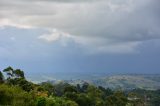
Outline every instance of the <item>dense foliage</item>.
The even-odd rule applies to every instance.
[[[57,84],[52,84],[48,82],[44,82],[40,84],[33,84],[33,83],[26,80],[23,71],[19,69],[14,69],[11,67],[7,67],[9,68],[4,69],[2,73],[0,70],[0,105],[19,106],[159,106],[160,104],[160,90],[154,91],[148,91],[140,89],[136,89],[128,91],[122,91],[120,90],[114,91],[108,88],[104,88],[100,86],[98,87],[91,85],[87,83],[74,85],[71,85],[67,83],[61,82]],[[6,77],[5,79],[3,73],[6,73]]]

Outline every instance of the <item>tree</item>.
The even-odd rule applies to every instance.
[[[8,77],[7,79],[11,79],[14,75],[13,76],[13,71],[14,71],[12,67],[8,66],[10,67],[8,67],[2,71],[5,72],[6,72]]]
[[[113,91],[109,88],[105,89],[105,88],[101,86],[97,87],[103,92],[103,99],[106,99],[104,98],[113,94]]]
[[[106,106],[126,106],[126,105],[128,101],[127,102],[127,97],[125,96],[123,92],[119,91],[116,92],[112,95],[108,97],[107,96],[106,102]]]
[[[64,88],[64,93],[69,92],[77,92],[77,90],[75,86],[69,85]]]
[[[37,106],[46,106],[46,99],[44,97],[40,97],[38,98],[37,99],[37,104],[36,102]]]
[[[94,106],[93,100],[92,99],[88,97],[88,95],[81,93],[82,94],[78,94],[78,96],[75,101],[77,102],[79,106]]]
[[[64,82],[60,82],[60,83],[54,85],[55,91],[55,95],[60,96],[61,96],[65,93],[64,92],[65,87],[69,86],[69,84]]]
[[[103,97],[103,92],[99,89],[96,87],[92,85],[89,85],[87,89],[87,93],[88,97],[92,100],[92,103],[96,106],[105,106],[102,104],[104,104],[102,99]]]
[[[78,94],[74,92],[66,92],[64,96],[68,99],[75,101],[77,100],[78,96]]]
[[[2,71],[5,72],[6,72],[8,77],[7,79],[21,78],[26,78],[24,76],[24,72],[23,71],[19,69],[15,69],[15,70],[11,67],[10,66],[8,67]]]
[[[15,85],[17,85],[23,89],[24,90],[28,92],[34,89],[34,87],[33,89],[34,84],[30,82],[25,79],[21,78],[17,78],[19,79],[14,79],[15,83]]]
[[[47,92],[51,95],[55,94],[55,88],[54,87],[51,83],[47,82],[44,82],[40,85],[47,91],[49,91]]]
[[[78,92],[82,92],[82,90],[80,84],[77,84],[76,87]]]
[[[0,83],[3,83],[4,81],[4,77],[1,71],[0,72]]]
[[[13,72],[15,76],[15,77],[20,78],[26,78],[24,76],[24,72],[22,70],[18,69],[14,70],[13,71]]]
[[[73,101],[68,100],[63,104],[66,106],[78,106],[78,104],[77,103]]]
[[[7,79],[7,83],[10,85],[17,85],[23,89],[24,90],[28,92],[32,90],[33,90],[33,83],[29,82],[25,79],[25,76],[23,71],[19,69],[13,69],[13,68],[9,66],[10,67],[8,67],[2,71],[5,72],[7,74],[8,78]]]
[[[81,90],[83,91],[81,92],[86,92],[89,85],[89,83],[85,82],[82,86]]]

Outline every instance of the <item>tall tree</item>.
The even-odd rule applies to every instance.
[[[19,69],[15,69],[15,70],[11,67],[10,66],[8,67],[2,71],[5,72],[6,72],[9,80],[10,79],[13,78],[11,79],[18,78],[26,78],[24,76],[24,72],[23,71]]]
[[[12,67],[8,66],[10,67],[8,67],[2,71],[5,72],[6,72],[9,80],[11,78],[15,75],[13,75],[13,71],[14,71]]]
[[[24,76],[24,72],[22,70],[18,69],[14,70],[13,72],[15,76],[15,77],[20,78],[26,78]]]

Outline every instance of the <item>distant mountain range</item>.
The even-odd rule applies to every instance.
[[[95,75],[78,75],[73,77],[73,76],[69,78],[69,77],[65,79],[65,77],[60,79],[60,77],[52,77],[51,75],[47,76],[48,75],[44,75],[37,77],[38,78],[37,81],[35,76],[34,79],[34,80],[30,77],[29,79],[34,82],[38,82],[37,83],[48,81],[54,84],[60,82],[64,82],[69,83],[74,85],[79,84],[83,84],[85,82],[96,85],[97,86],[102,86],[106,88],[119,89],[132,89],[139,88],[149,90],[153,90],[160,89],[160,74],[127,74],[110,75],[106,75],[102,74],[102,75],[97,74],[99,75],[93,74]]]

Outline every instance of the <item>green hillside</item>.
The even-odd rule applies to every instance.
[[[138,88],[150,90],[155,90],[160,88],[160,75],[112,75],[114,76],[110,76],[97,79],[96,80],[92,80],[92,83],[98,86],[102,86],[108,88],[106,87],[117,89],[115,88],[128,89]]]

